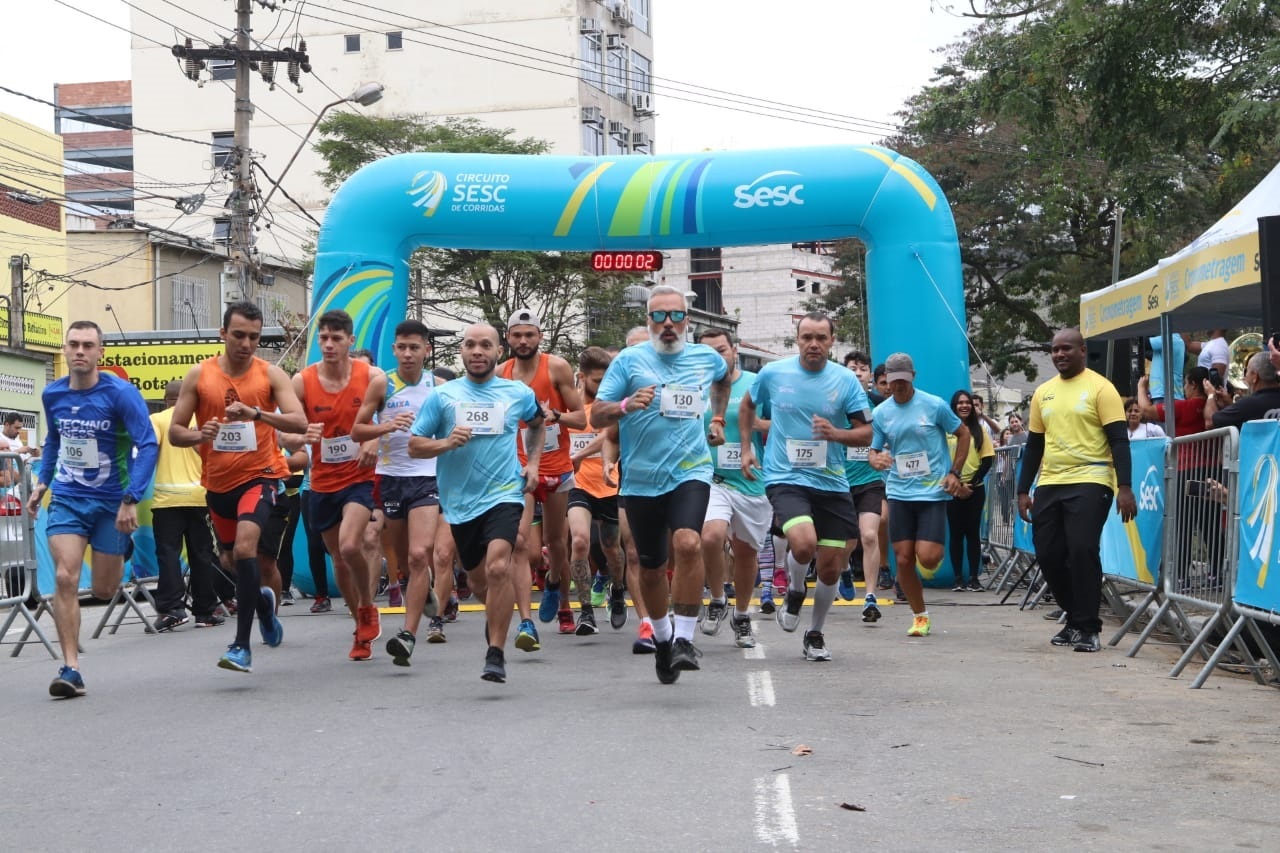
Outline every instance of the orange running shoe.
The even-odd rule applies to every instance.
[[[380,616],[377,606],[357,607],[357,621],[356,636],[359,641],[370,644],[381,636]]]
[[[369,660],[372,654],[371,649],[371,641],[362,641],[353,632],[353,645],[349,655],[350,660],[357,661]]]
[[[567,609],[562,609],[557,612],[559,634],[575,634],[576,628],[573,612]]]

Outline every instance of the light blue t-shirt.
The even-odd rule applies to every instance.
[[[899,404],[891,396],[874,409],[872,449],[890,451],[895,459],[886,482],[886,496],[890,499],[909,501],[950,501],[941,484],[951,469],[952,461],[946,438],[960,427],[961,421],[943,400],[917,388],[907,404]]]
[[[754,382],[757,374],[747,371],[740,371],[739,377],[733,382],[725,415],[726,422],[724,432],[725,444],[711,449],[715,474],[723,485],[741,494],[752,496],[764,496],[765,485],[762,479],[748,480],[743,474],[738,460],[743,444],[738,422],[738,412],[741,401]],[[763,458],[763,437],[759,431],[753,431],[751,442],[758,460]],[[712,415],[709,407],[704,416],[704,428],[709,429]]]
[[[841,430],[851,427],[850,415],[859,415],[870,421],[869,402],[855,373],[833,362],[826,362],[820,371],[814,372],[804,368],[798,355],[765,365],[751,389],[752,400],[759,406],[767,407],[771,414],[770,432],[763,459],[764,480],[767,485],[784,484],[798,485],[821,491],[842,492],[849,490],[845,475],[846,445],[813,439],[812,416],[819,415]]]
[[[1162,340],[1160,336],[1148,338],[1152,349],[1152,360],[1149,381],[1149,395],[1156,401],[1165,397]],[[1172,340],[1174,357],[1173,363],[1174,400],[1185,399],[1184,381],[1185,345],[1183,338],[1179,333],[1173,333]]]
[[[727,366],[723,358],[714,348],[701,344],[686,344],[678,354],[659,354],[649,342],[623,349],[612,361],[599,387],[597,400],[619,402],[644,387],[654,386],[654,399],[646,409],[628,412],[619,421],[622,478],[620,492],[623,496],[656,497],[670,492],[682,483],[690,481],[711,482],[713,469],[702,416],[709,404],[711,385],[726,376]]]
[[[442,511],[447,523],[456,524],[472,520],[503,502],[523,505],[525,483],[515,445],[519,437],[519,422],[531,420],[541,412],[533,391],[524,383],[495,377],[478,384],[466,376],[437,386],[424,402],[411,429],[412,435],[446,438],[458,424],[472,426],[473,432],[468,443],[437,456],[438,485]],[[492,429],[492,433],[480,434],[483,429]]]

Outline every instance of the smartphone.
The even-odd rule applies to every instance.
[[[1215,368],[1209,368],[1209,380],[1213,387],[1220,389],[1224,387],[1224,382],[1221,373]]]
[[[1189,497],[1199,498],[1204,496],[1206,492],[1206,485],[1204,481],[1194,480],[1188,480],[1185,485],[1185,494]]]

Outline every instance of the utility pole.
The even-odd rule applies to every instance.
[[[250,131],[254,110],[250,90],[250,71],[257,71],[274,90],[276,63],[286,63],[289,81],[301,92],[298,73],[311,71],[305,43],[300,41],[298,49],[266,50],[251,50],[251,0],[236,0],[236,18],[235,39],[218,47],[194,48],[191,39],[172,47],[173,56],[184,60],[185,76],[203,86],[199,78],[207,59],[229,59],[235,61],[234,114],[234,186],[229,201],[232,212],[228,261],[224,274],[232,279],[243,298],[251,299],[256,281],[256,270],[253,228],[256,211],[257,194],[252,175],[253,157],[250,141]]]
[[[25,342],[24,289],[25,256],[21,255],[12,255],[9,260],[11,275],[11,293],[9,299],[9,315],[8,344],[12,349],[22,349]]]

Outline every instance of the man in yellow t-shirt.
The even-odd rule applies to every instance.
[[[183,380],[174,380],[166,386],[163,411],[151,415],[151,422],[159,443],[152,508],[154,538],[159,580],[156,591],[157,620],[154,627],[159,633],[170,631],[188,621],[180,559],[185,544],[190,572],[192,611],[197,627],[215,627],[224,623],[224,618],[214,613],[219,601],[214,588],[215,561],[216,557],[206,502],[205,488],[201,484],[202,461],[197,449],[174,447],[169,440],[169,428]]]
[[[1050,355],[1058,375],[1038,387],[1031,400],[1029,430],[1018,487],[1019,514],[1032,525],[1036,557],[1057,603],[1066,612],[1067,624],[1050,642],[1082,652],[1099,652],[1101,585],[1100,538],[1114,494],[1118,514],[1125,523],[1135,517],[1137,509],[1131,486],[1131,463],[1125,413],[1121,397],[1109,380],[1085,367],[1085,342],[1078,329],[1064,329],[1053,336]],[[1033,504],[1030,492],[1038,471],[1039,477]]]

